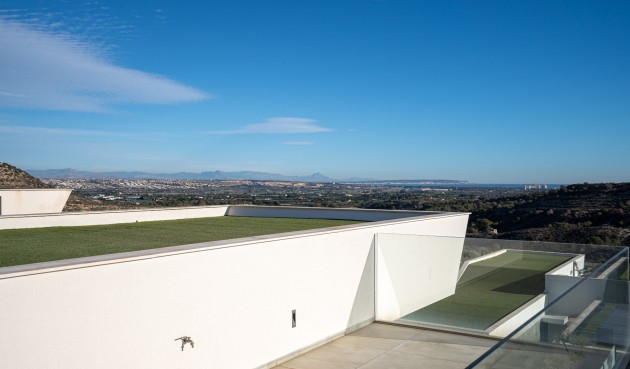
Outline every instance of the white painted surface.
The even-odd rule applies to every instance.
[[[38,228],[43,227],[76,226],[98,225],[128,223],[148,221],[152,221],[196,218],[207,217],[224,216],[227,210],[228,206],[201,206],[197,207],[159,208],[153,209],[108,211],[80,212],[69,212],[58,214],[35,215],[25,216],[12,216],[0,217],[0,229]]]
[[[458,281],[464,273],[469,265],[480,261],[495,257],[506,252],[507,252],[507,248],[502,250],[497,251],[465,261],[460,268],[459,272],[458,273]]]
[[[465,237],[442,237],[379,233],[376,238],[377,252],[377,268],[376,285],[377,295],[376,320],[385,321],[392,321],[451,295],[455,292],[458,274],[459,264]]]
[[[265,365],[317,342],[345,332],[349,327],[374,319],[374,234],[385,233],[464,237],[468,214],[449,214],[362,224],[355,226],[267,238],[202,244],[179,252],[159,253],[131,258],[79,264],[12,274],[0,274],[0,367],[26,369],[53,368],[187,368],[253,368]],[[187,346],[182,353],[175,339],[184,335],[191,336],[196,344],[194,349]],[[291,312],[297,309],[297,328],[291,328]],[[453,263],[458,265],[458,254]]]
[[[545,308],[545,294],[540,294],[521,307],[491,326],[485,331],[491,336],[500,337],[504,337],[513,332],[531,318]]]
[[[0,216],[18,215],[33,214],[61,213],[72,190],[68,189],[0,189]]]
[[[559,315],[548,315],[546,314],[542,316],[541,321],[545,323],[560,325],[564,325],[568,323],[568,318],[567,316]]]
[[[556,275],[573,276],[577,276],[579,275],[575,269],[575,265],[579,269],[583,269],[585,261],[585,255],[581,254],[576,256],[570,260],[560,265],[546,274],[549,275]]]
[[[59,214],[43,214],[0,217],[0,229],[11,229],[45,227],[62,226],[79,226],[130,223],[136,222],[181,219],[220,216],[242,216],[261,217],[331,219],[370,221],[392,220],[422,216],[428,217],[443,216],[445,213],[431,212],[394,211],[349,208],[345,209],[298,207],[251,206],[242,205],[221,205],[217,206],[206,206],[130,210],[81,212],[70,212]]]
[[[595,300],[603,300],[607,280],[593,279],[591,278],[575,277],[559,275],[545,275],[545,286],[547,290],[547,303],[548,305],[569,289],[573,287],[579,282],[583,280],[585,281],[582,283],[548,308],[546,313],[553,315],[566,315],[572,317],[576,317]]]

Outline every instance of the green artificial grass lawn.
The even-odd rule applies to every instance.
[[[197,243],[287,232],[361,223],[356,221],[317,219],[239,217],[217,217],[107,225],[71,227],[57,227],[9,230],[0,230],[0,267],[107,254]]]
[[[628,281],[629,277],[629,269],[627,264],[626,263],[623,267],[623,271],[620,275],[618,279],[624,281]]]
[[[406,316],[403,319],[475,329],[484,330],[534,297],[543,292],[545,287],[544,274],[559,265],[570,259],[570,257],[557,255],[511,252],[507,252],[497,256],[469,265],[459,281],[467,281],[457,285],[455,294]]]
[[[602,327],[612,312],[617,308],[618,304],[602,302],[579,326],[573,333],[570,338],[582,336],[582,338],[576,340],[583,342],[587,342],[591,345],[595,343],[598,330]]]

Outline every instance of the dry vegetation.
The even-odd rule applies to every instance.
[[[6,163],[0,162],[0,189],[41,189],[50,188],[52,187],[24,171],[16,167]],[[65,205],[64,211],[82,211],[113,210],[131,207],[123,205],[107,203],[99,200],[91,199],[80,196],[73,192]]]
[[[0,162],[0,189],[32,189],[49,188],[49,186],[40,180],[32,176],[20,169],[6,163]]]

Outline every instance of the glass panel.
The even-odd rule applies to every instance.
[[[628,337],[629,328],[628,319],[628,248],[620,248],[619,252],[611,257],[603,263],[595,264],[589,273],[556,299],[548,303],[546,307],[527,322],[510,334],[492,349],[467,368],[506,368],[511,367],[532,368],[618,368],[627,366],[627,353],[630,345]],[[557,276],[557,278],[574,278],[576,277]]]
[[[454,292],[457,279],[464,238],[413,235],[405,234],[387,234],[379,233],[376,237],[376,319],[382,321],[391,321],[450,295]]]
[[[413,311],[403,313],[395,322],[464,333],[496,337],[499,343],[467,368],[625,368],[628,363],[627,354],[630,347],[629,326],[628,247],[539,242],[478,239],[466,239],[463,244],[454,294],[435,300]],[[423,247],[432,247],[442,250],[446,242],[437,243],[425,236]],[[377,246],[385,239],[389,247],[402,239],[378,235]],[[439,268],[436,261],[430,264],[425,260],[417,264],[417,268]],[[419,281],[415,293],[422,295],[428,292]]]

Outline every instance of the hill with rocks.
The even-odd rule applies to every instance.
[[[472,233],[483,231],[489,227],[498,230],[498,238],[513,239],[604,244],[619,244],[630,245],[630,183],[610,183],[590,184],[586,183],[566,186],[545,193],[518,195],[489,199],[481,208],[474,210],[471,217]]]
[[[33,189],[50,188],[50,186],[20,169],[7,163],[0,162],[0,189]]]
[[[0,162],[0,189],[44,189],[52,187],[21,169],[4,162]],[[102,201],[83,197],[73,192],[70,196],[63,210],[64,211],[85,211],[108,210],[120,209],[121,205],[116,205],[108,204]]]
[[[467,237],[475,237],[591,244],[630,245],[630,183],[585,183],[564,186],[547,191],[520,192],[514,191],[498,195],[495,188],[484,191],[476,190],[444,192],[429,194],[411,192],[407,189],[381,198],[376,198],[372,195],[365,197],[359,207],[378,209],[467,212],[471,213],[467,231]]]

